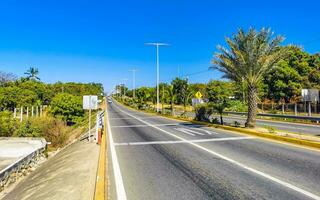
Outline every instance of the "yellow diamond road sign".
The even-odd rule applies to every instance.
[[[202,95],[199,90],[195,95],[196,98],[200,99],[202,96]]]

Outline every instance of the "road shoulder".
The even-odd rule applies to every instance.
[[[67,199],[69,200],[92,199],[94,194],[96,177],[99,152],[99,146],[94,143],[90,143],[86,141],[79,141],[64,149],[35,170],[32,174],[22,181],[2,199],[7,200],[17,199],[32,200]]]

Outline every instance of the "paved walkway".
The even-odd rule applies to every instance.
[[[93,198],[94,192],[96,175],[99,153],[99,146],[94,143],[89,143],[85,141],[75,143],[63,150],[43,164],[27,177],[23,180],[10,192],[2,200],[56,200],[60,199],[77,200],[88,200]]]

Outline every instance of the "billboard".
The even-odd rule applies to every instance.
[[[303,101],[314,102],[319,102],[319,90],[317,89],[302,89],[302,97]]]

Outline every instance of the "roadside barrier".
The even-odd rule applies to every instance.
[[[47,143],[45,139],[41,138],[29,138],[27,139],[34,140],[40,140],[41,142],[41,147],[40,147],[36,149],[32,152],[22,157],[13,163],[8,166],[4,169],[0,171],[0,190],[1,192],[4,188],[4,187],[18,180],[18,178],[26,174],[39,162],[42,157],[44,157],[44,153],[46,149]],[[5,138],[0,138],[1,139],[7,139]]]

